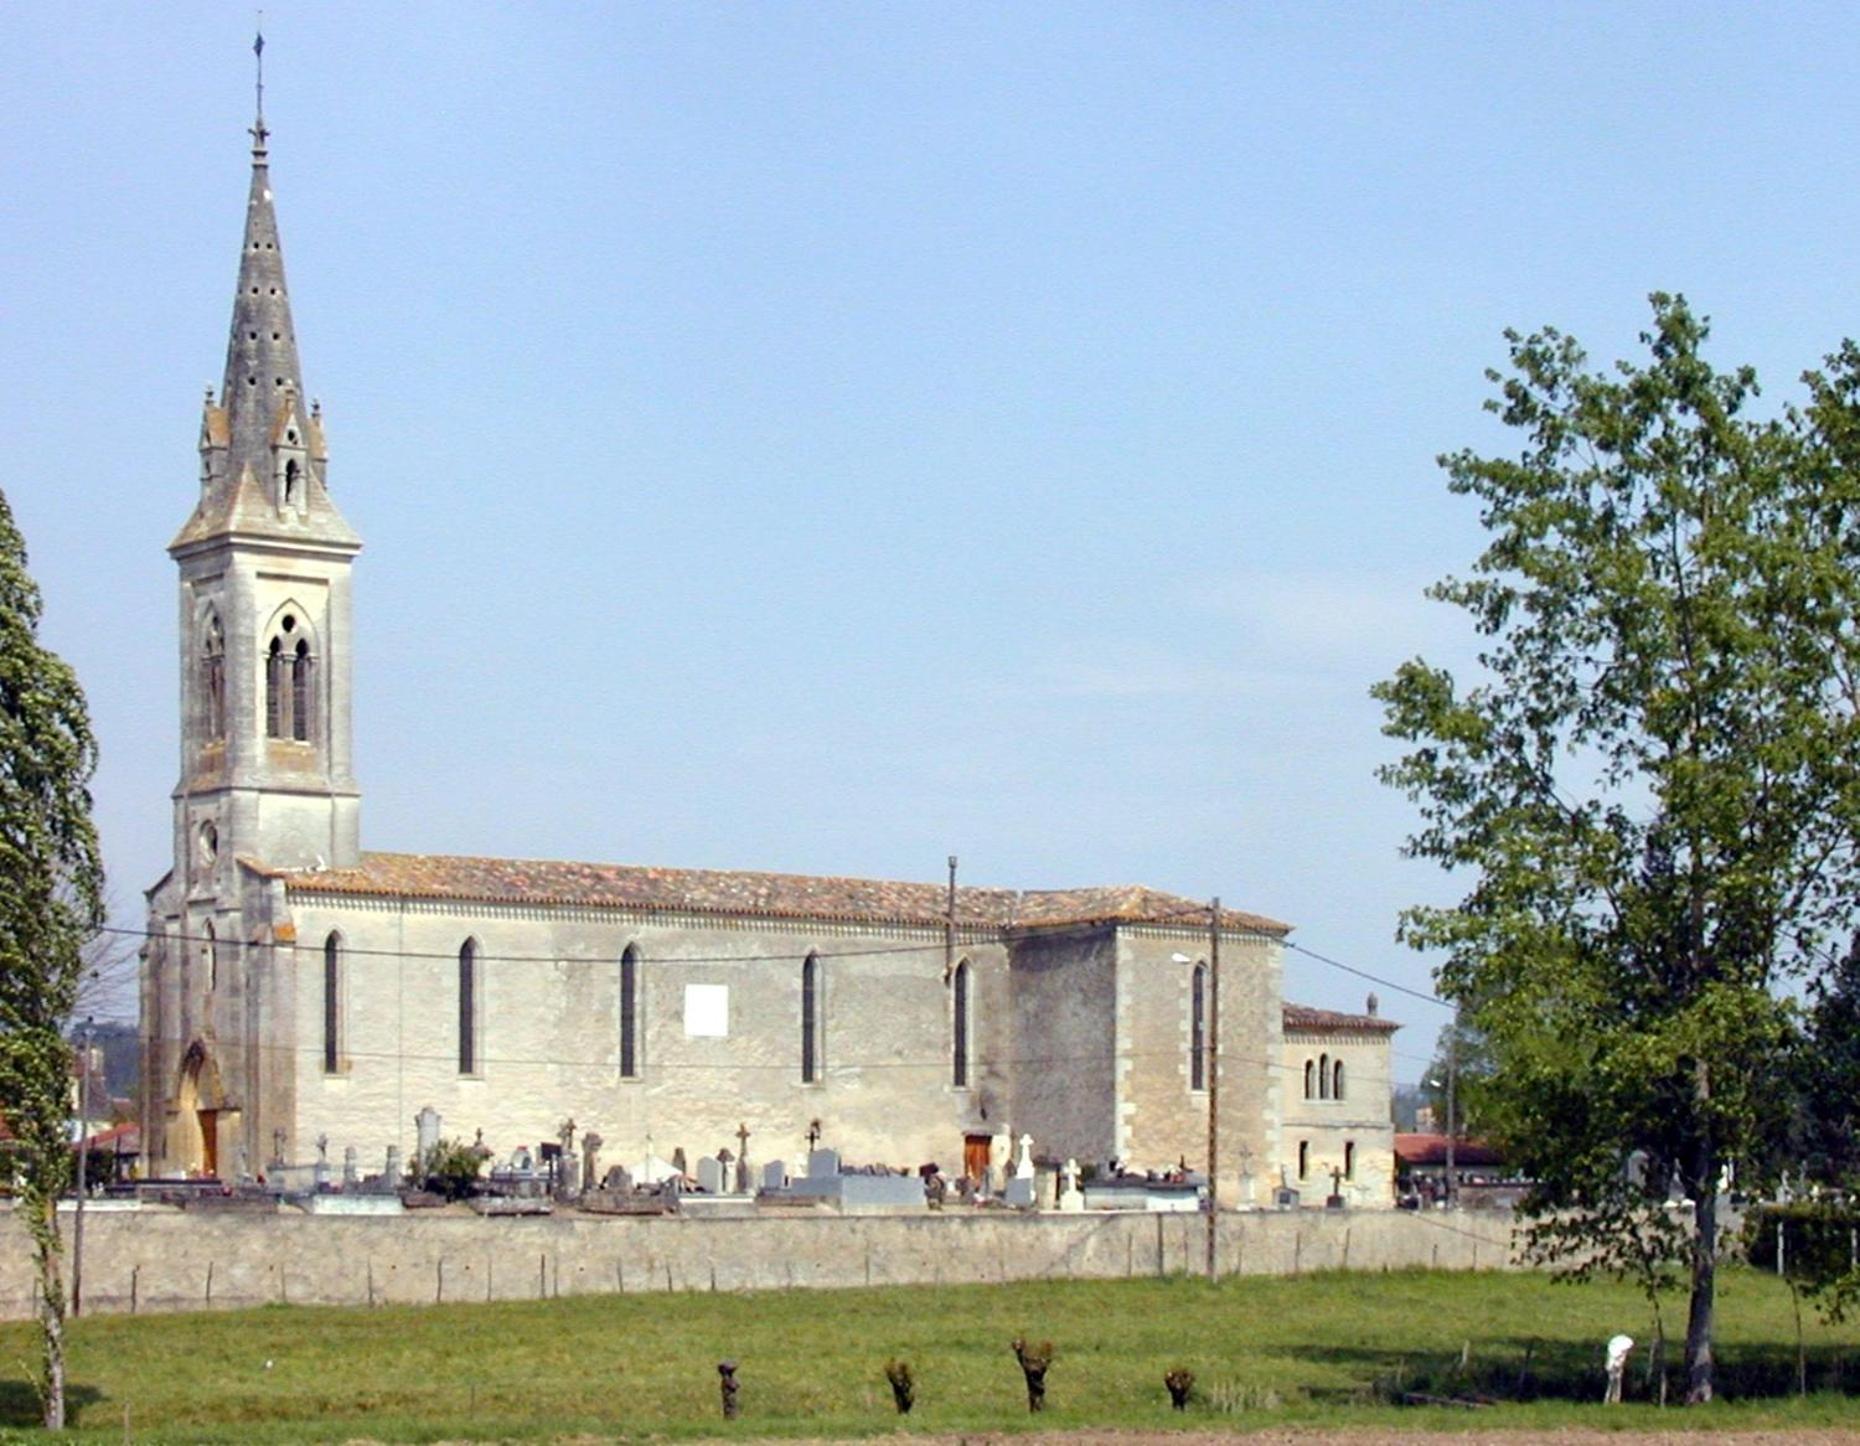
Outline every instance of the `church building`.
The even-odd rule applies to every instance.
[[[1355,1205],[1390,1204],[1389,1020],[1285,1006],[1281,991],[1284,924],[1137,886],[1025,890],[745,872],[364,851],[351,723],[354,641],[351,575],[362,542],[335,505],[323,416],[303,387],[260,114],[254,129],[250,189],[223,381],[202,409],[198,501],[169,549],[179,569],[180,778],[173,794],[173,869],[151,889],[140,985],[145,1153],[150,1173],[243,1178],[353,1147],[367,1170],[414,1153],[416,1113],[436,1108],[449,1135],[481,1141],[498,1156],[554,1138],[565,1119],[602,1136],[609,1161],[715,1153],[747,1136],[755,1159],[799,1158],[813,1132],[849,1160],[976,1174],[1025,1132],[1040,1156],[1154,1169],[1206,1161],[1213,1062],[1219,1058],[1220,1201],[1265,1206],[1288,1184],[1310,1205],[1335,1189]]]

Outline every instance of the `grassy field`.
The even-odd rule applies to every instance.
[[[364,1310],[288,1306],[218,1314],[86,1318],[72,1326],[72,1378],[79,1437],[123,1441],[125,1413],[134,1441],[503,1440],[867,1435],[898,1430],[952,1433],[1115,1426],[1148,1430],[1314,1426],[1542,1427],[1548,1425],[1807,1427],[1860,1423],[1845,1393],[1860,1376],[1854,1328],[1827,1328],[1805,1314],[1810,1396],[1796,1399],[1795,1321],[1787,1290],[1771,1277],[1731,1270],[1720,1289],[1720,1359],[1728,1401],[1704,1413],[1651,1406],[1638,1351],[1626,1408],[1599,1408],[1601,1341],[1618,1329],[1648,1340],[1649,1310],[1635,1291],[1611,1285],[1565,1286],[1532,1275],[1324,1274],[1293,1279],[1070,1281],[1002,1286],[573,1298],[546,1302]],[[0,1422],[9,1438],[36,1418],[24,1373],[33,1342],[26,1326],[0,1326]],[[1019,1334],[1056,1343],[1046,1413],[1031,1419],[1009,1341]],[[901,1422],[882,1371],[891,1356],[909,1361],[918,1382],[918,1406]],[[742,1419],[720,1420],[716,1362],[739,1362]],[[1161,1376],[1179,1364],[1197,1375],[1196,1399],[1184,1415],[1170,1411]],[[1503,1398],[1477,1410],[1395,1404],[1407,1393]]]

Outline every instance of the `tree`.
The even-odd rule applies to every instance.
[[[1385,733],[1414,746],[1381,776],[1416,802],[1422,819],[1407,851],[1472,877],[1458,906],[1407,910],[1400,932],[1415,947],[1445,951],[1438,982],[1490,1044],[1494,1075],[1482,1094],[1483,1126],[1538,1183],[1527,1202],[1534,1251],[1576,1273],[1608,1267],[1650,1279],[1662,1259],[1682,1266],[1690,1294],[1684,1364],[1688,1401],[1710,1399],[1718,1196],[1726,1168],[1751,1169],[1781,1104],[1770,1072],[1791,1041],[1791,1010],[1775,986],[1826,970],[1831,940],[1845,938],[1860,858],[1860,352],[1849,342],[1806,380],[1808,401],[1766,421],[1745,412],[1758,387],[1749,368],[1718,372],[1700,354],[1710,328],[1679,298],[1655,294],[1645,360],[1594,373],[1577,343],[1553,330],[1508,338],[1511,365],[1486,407],[1523,436],[1516,457],[1444,456],[1451,491],[1478,499],[1489,539],[1469,578],[1441,581],[1430,594],[1466,610],[1484,643],[1471,686],[1417,658],[1372,691],[1385,704]]]
[[[85,947],[102,923],[103,876],[87,786],[97,759],[82,692],[71,669],[37,640],[41,598],[27,571],[25,547],[4,497],[0,495],[0,1106],[13,1135],[20,1214],[36,1254],[41,1357],[37,1382],[47,1428],[64,1427],[64,1291],[55,1204],[69,1181],[70,1050],[61,1033],[82,983]]]

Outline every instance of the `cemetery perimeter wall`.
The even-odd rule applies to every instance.
[[[85,1314],[253,1307],[266,1304],[378,1305],[528,1299],[599,1293],[814,1288],[1200,1274],[1205,1266],[1206,1217],[1192,1214],[1115,1213],[1016,1215],[990,1212],[889,1216],[818,1215],[739,1219],[563,1215],[492,1219],[464,1213],[379,1217],[97,1211],[86,1213],[82,1303]],[[1217,1245],[1221,1273],[1284,1275],[1329,1269],[1512,1269],[1511,1217],[1495,1213],[1295,1211],[1222,1216]],[[24,1319],[32,1314],[33,1272],[26,1233],[9,1217],[0,1224],[0,1318]],[[70,1216],[60,1212],[69,1278]]]

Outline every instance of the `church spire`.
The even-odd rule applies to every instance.
[[[229,476],[235,480],[248,464],[259,477],[266,474],[272,430],[283,408],[292,403],[301,411],[304,394],[268,170],[268,131],[263,114],[262,35],[253,45],[260,64],[255,122],[252,128],[252,172],[241,255],[220,403],[229,418]]]

